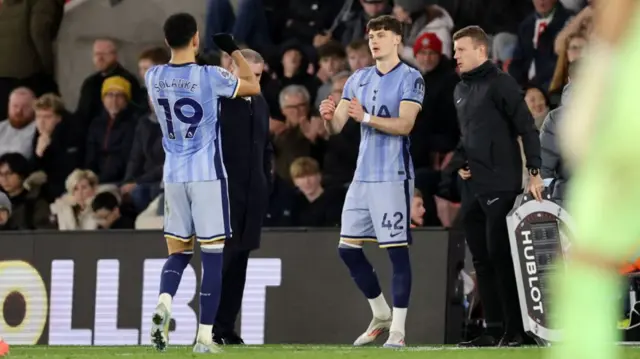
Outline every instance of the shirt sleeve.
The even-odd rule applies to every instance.
[[[342,95],[342,99],[349,101],[353,98],[355,97],[355,85],[358,83],[357,78],[359,78],[362,70],[358,70],[349,77],[346,82],[343,91]]]
[[[223,68],[218,66],[209,66],[208,68],[212,87],[217,95],[221,97],[234,98],[237,94],[239,82],[238,78],[230,72]]]
[[[406,101],[413,102],[421,106],[423,102],[425,94],[425,84],[424,80],[422,76],[419,72],[412,69],[403,80],[402,87],[401,101]]]

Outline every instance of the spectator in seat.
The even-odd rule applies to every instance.
[[[525,101],[534,119],[534,123],[537,129],[541,129],[540,128],[543,122],[550,110],[548,98],[542,89],[534,86],[528,86],[525,91]]]
[[[110,39],[99,39],[94,42],[93,49],[93,60],[94,66],[97,72],[86,78],[82,85],[80,92],[80,97],[76,111],[76,117],[83,125],[83,132],[89,128],[91,121],[99,117],[103,111],[103,83],[107,78],[118,76],[127,80],[130,88],[131,96],[140,96],[141,92],[139,83],[135,75],[126,70],[118,61],[118,55],[115,41]],[[142,98],[133,97],[132,102],[137,103],[139,106],[147,102],[146,96]]]
[[[404,47],[400,52],[402,59],[413,61],[413,46],[420,35],[425,32],[433,33],[439,38],[442,43],[442,54],[448,58],[452,58],[452,46],[451,33],[454,27],[454,23],[452,18],[448,12],[442,7],[433,4],[431,0],[394,0],[393,14],[395,18],[403,23],[403,41]]]
[[[49,205],[44,199],[40,197],[40,189],[36,186],[30,187],[28,183],[28,178],[30,174],[30,166],[29,162],[25,157],[18,153],[8,153],[0,156],[0,189],[7,194],[11,202],[12,208],[12,214],[9,221],[10,226],[20,229],[48,229],[53,227],[50,217]]]
[[[410,214],[411,218],[411,228],[421,227],[424,223],[424,216],[426,211],[424,207],[424,204],[422,192],[417,188],[415,188],[414,193],[411,204]]]
[[[148,101],[142,99],[147,99],[148,96],[147,89],[144,85],[144,77],[148,69],[154,66],[168,63],[170,59],[170,55],[163,47],[153,47],[142,52],[138,58],[138,74],[143,85],[138,96],[133,96],[139,98],[141,102],[140,105],[140,112],[146,114],[150,112],[150,107]]]
[[[330,136],[327,141],[323,162],[323,186],[327,188],[338,188],[345,189],[352,180],[356,167],[360,141],[361,131],[360,124],[353,119],[349,119],[340,133]],[[332,88],[331,97],[335,103],[339,103],[342,98],[342,94],[347,80],[351,74],[345,71],[335,75],[332,80]]]
[[[368,45],[368,41],[360,39],[361,40],[355,40],[348,45],[346,49],[349,67],[352,73],[362,68],[374,65],[374,61],[372,57],[371,51]]]
[[[281,53],[280,61],[274,69],[275,80],[270,82],[263,89],[263,94],[270,108],[270,132],[275,135],[286,129],[283,112],[282,114],[279,101],[279,94],[284,88],[290,85],[303,85],[314,100],[318,89],[322,82],[314,76],[307,73],[307,69],[310,62],[301,45],[293,42],[283,45]]]
[[[155,198],[161,193],[160,184],[162,180],[164,160],[165,156],[162,141],[162,134],[158,119],[153,109],[151,113],[139,119],[133,140],[133,144],[128,161],[124,183],[120,189],[123,196],[129,195],[137,213],[142,212],[150,203]]]
[[[557,56],[554,50],[554,44],[556,37],[568,21],[571,15],[557,0],[533,0],[535,12],[529,15],[520,25],[518,31],[518,42],[511,62],[508,71],[521,86],[532,84],[544,88],[549,88],[557,60]]]
[[[287,16],[284,20],[284,27],[281,33],[282,41],[295,40],[303,44],[310,44],[321,42],[321,40],[317,39],[317,35],[322,35],[326,36],[327,32],[332,26],[337,16],[340,12],[344,4],[344,0],[295,0],[289,2],[289,6],[283,10]]]
[[[7,115],[7,101],[12,90],[20,86],[27,86],[39,96],[45,93],[59,91],[54,78],[54,44],[64,12],[64,0],[20,1],[6,0],[0,2],[0,60],[0,120]]]
[[[127,216],[123,216],[120,210],[118,198],[113,193],[107,192],[103,192],[96,195],[92,202],[93,217],[98,225],[98,229],[104,230],[105,229],[134,229],[134,221]]]
[[[316,75],[323,84],[319,88],[315,97],[314,108],[318,108],[322,100],[326,99],[330,95],[332,87],[331,79],[336,73],[347,70],[347,57],[344,47],[338,42],[332,41],[318,48],[319,69]]]
[[[14,90],[9,97],[9,113],[7,121],[0,122],[0,155],[15,152],[22,154],[25,158],[30,159],[33,154],[31,144],[35,135],[36,127],[34,119],[34,114],[33,105],[35,97],[32,91],[25,87],[21,87]]]
[[[425,96],[422,105],[423,109],[419,114],[410,135],[411,143],[410,149],[414,163],[416,176],[415,185],[423,194],[423,205],[426,210],[422,225],[433,226],[438,226],[442,224],[438,216],[438,205],[443,206],[435,196],[438,192],[443,167],[449,155],[455,148],[460,138],[460,134],[453,94],[455,88],[459,81],[459,77],[456,73],[451,60],[442,54],[442,41],[433,33],[424,33],[418,37],[413,47],[414,54],[418,68],[429,88],[429,96]]]
[[[90,169],[99,176],[100,183],[111,183],[120,184],[124,179],[135,132],[136,118],[133,110],[130,105],[132,93],[131,83],[123,77],[114,76],[105,80],[102,87],[103,109],[102,113],[91,122],[87,138],[85,168]]]
[[[213,41],[213,36],[217,33],[231,33],[238,43],[243,43],[259,51],[266,51],[272,44],[270,30],[263,0],[245,0],[237,1],[236,11],[234,14],[234,9],[229,0],[207,0],[206,20],[206,25],[204,47],[204,51],[218,50]],[[286,4],[282,4],[282,8],[286,8]]]
[[[577,15],[570,19],[566,25],[558,34],[554,42],[555,53],[559,56],[566,52],[569,45],[569,38],[577,34],[581,34],[583,38],[587,39],[590,35],[593,28],[593,19],[594,13],[593,6],[589,5],[577,13]]]
[[[65,181],[69,174],[82,163],[82,153],[84,149],[84,140],[77,131],[77,124],[71,114],[65,108],[62,99],[54,94],[44,94],[34,104],[37,130],[32,142],[34,156],[32,160],[35,170],[45,172],[46,180],[42,190],[44,198],[50,203],[65,192]]]
[[[65,183],[66,193],[60,197],[50,206],[51,211],[60,230],[93,230],[97,228],[97,224],[93,217],[93,213],[91,207],[92,200],[96,194],[105,191],[113,191],[117,189],[107,185],[99,186],[98,178],[96,174],[89,170],[75,169],[67,178]]]
[[[434,33],[424,33],[416,41],[413,48],[419,71],[423,74],[424,81],[428,85],[430,95],[425,97],[421,114],[416,122],[412,136],[412,145],[415,145],[413,155],[415,166],[431,165],[435,156],[443,157],[447,153],[454,150],[459,140],[460,132],[458,126],[457,115],[453,97],[455,87],[459,81],[459,77],[456,73],[452,62],[442,54],[442,43]]]
[[[344,46],[346,46],[355,41],[367,39],[367,34],[366,30],[368,22],[373,18],[383,15],[387,15],[391,13],[391,7],[388,0],[359,0],[361,5],[361,9],[358,9],[349,20],[341,24],[337,29],[336,33]],[[351,71],[355,71],[353,67]]]
[[[562,121],[564,108],[570,98],[572,84],[570,78],[574,76],[580,60],[572,62],[569,66],[570,76],[569,82],[564,88],[562,97],[561,106],[549,112],[540,130],[541,154],[542,163],[540,173],[546,186],[549,188],[553,200],[563,200],[565,196],[566,186],[570,176],[569,170],[563,162],[559,144],[559,140],[556,135],[559,122]]]
[[[566,39],[567,43],[563,52],[559,55],[549,89],[550,103],[552,107],[556,107],[559,105],[563,90],[568,82],[568,71],[570,64],[582,57],[583,51],[587,44],[587,40],[585,36],[579,33],[571,35]]]
[[[16,230],[19,228],[14,227],[9,221],[12,213],[12,209],[11,202],[5,193],[0,192],[0,231]]]
[[[282,112],[286,119],[286,127],[282,132],[275,136],[273,140],[275,160],[275,170],[277,175],[288,182],[292,182],[289,171],[291,164],[296,158],[306,156],[312,156],[312,152],[319,156],[322,148],[323,141],[318,138],[318,126],[313,126],[310,120],[310,96],[306,88],[300,85],[290,85],[283,89],[280,95],[280,104]]]
[[[318,227],[334,227],[339,225],[340,221],[342,205],[344,201],[344,191],[334,190],[326,191],[321,184],[321,174],[318,162],[312,158],[308,157],[299,157],[291,164],[290,171],[290,175],[296,187],[300,191],[294,202],[292,213],[293,226]]]

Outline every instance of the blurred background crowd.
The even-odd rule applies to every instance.
[[[543,177],[558,187],[569,177],[562,169],[554,139],[553,122],[569,89],[569,64],[579,59],[590,38],[593,11],[586,0],[241,0],[206,0],[201,60],[230,68],[231,58],[214,47],[210,35],[219,32],[231,32],[242,46],[259,51],[267,61],[261,80],[263,94],[270,108],[270,132],[274,151],[271,202],[264,221],[267,227],[287,226],[332,227],[339,225],[342,202],[356,165],[360,135],[359,124],[350,120],[340,134],[329,137],[317,112],[319,102],[331,95],[338,103],[346,80],[353,71],[373,64],[365,33],[368,19],[390,13],[405,25],[401,58],[422,73],[428,90],[411,136],[411,152],[416,170],[416,191],[411,210],[413,226],[453,226],[460,196],[455,193],[457,175],[446,168],[460,136],[452,92],[458,81],[451,37],[458,28],[478,24],[492,37],[491,59],[521,84],[527,104],[543,138]],[[148,67],[170,61],[167,49],[160,43],[141,52],[137,59],[138,68],[125,68],[119,56],[119,42],[107,36],[92,40],[93,73],[87,73],[74,108],[60,97],[59,85],[66,80],[55,75],[55,43],[64,17],[65,0],[0,0],[0,159],[0,229],[38,229],[85,230],[115,228],[162,229],[163,203],[162,175],[164,158],[157,116],[149,108],[143,77]]]

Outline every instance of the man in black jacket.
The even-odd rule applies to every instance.
[[[459,30],[454,36],[455,58],[460,70],[462,81],[455,87],[454,96],[461,132],[461,139],[452,162],[461,164],[458,172],[464,183],[461,213],[467,241],[477,274],[480,295],[484,311],[487,330],[485,334],[469,342],[460,343],[464,346],[517,346],[523,343],[524,336],[509,241],[506,218],[522,188],[523,167],[518,137],[522,139],[530,179],[528,189],[537,200],[541,200],[541,193],[544,187],[539,171],[541,163],[538,132],[526,104],[521,90],[514,79],[501,71],[488,60],[489,41],[485,32],[476,25]]]
[[[269,109],[265,100],[262,96],[221,100],[221,131],[223,159],[228,177],[229,192],[233,238],[225,243],[223,266],[222,293],[213,331],[215,342],[219,344],[243,344],[243,341],[235,331],[236,319],[241,307],[250,252],[259,247],[262,223],[267,210],[271,177],[271,163],[272,149],[269,140]],[[264,67],[264,60],[260,54],[250,49],[240,50],[259,80]]]

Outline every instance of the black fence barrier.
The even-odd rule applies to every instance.
[[[155,307],[159,285],[159,274],[166,256],[166,244],[160,232],[153,231],[107,231],[103,232],[4,232],[0,237],[0,334],[11,344],[89,345],[136,345],[149,343],[150,315]],[[306,343],[311,344],[349,344],[365,329],[372,317],[366,300],[357,289],[337,254],[338,233],[334,230],[297,230],[267,231],[263,233],[262,248],[253,253],[249,263],[247,280],[238,329],[248,344]],[[407,323],[407,341],[412,344],[436,344],[453,343],[460,339],[463,319],[463,310],[459,293],[458,272],[464,260],[464,237],[456,232],[428,230],[413,230],[414,242],[411,252],[414,283]],[[189,345],[194,342],[197,328],[198,282],[202,273],[197,253],[186,271],[173,304],[170,342],[174,345]],[[364,249],[376,269],[387,298],[391,304],[391,268],[386,251],[371,245]]]

